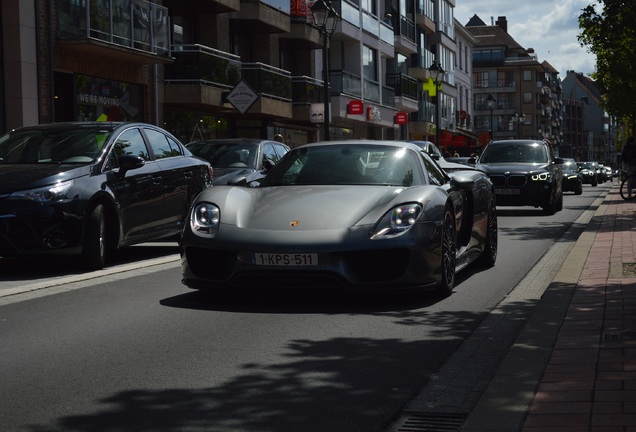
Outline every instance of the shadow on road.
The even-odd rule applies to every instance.
[[[50,256],[8,257],[0,258],[0,281],[13,281],[36,280],[59,276],[83,274],[89,272],[79,267],[76,256]],[[107,268],[134,263],[179,253],[177,243],[160,242],[154,243],[150,242],[120,249],[113,254],[107,263]]]

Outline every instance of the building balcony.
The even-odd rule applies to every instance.
[[[308,50],[321,49],[323,46],[323,40],[320,32],[310,21],[306,15],[304,16],[292,16],[291,21],[290,32],[279,36],[280,42],[287,48],[299,48]]]
[[[251,33],[277,34],[278,33],[289,33],[291,28],[290,15],[290,2],[281,0],[266,0],[262,1],[256,0],[240,0],[240,12],[233,12],[231,16],[233,28],[237,31],[245,31]]]
[[[350,96],[357,99],[362,99],[362,81],[361,77],[343,70],[331,70],[329,74],[330,77],[329,82],[330,82],[331,94],[342,94]]]
[[[163,4],[172,10],[179,8],[190,11],[195,11],[199,13],[208,13],[215,14],[231,12],[240,10],[240,0],[164,0]]]
[[[242,79],[248,83],[260,96],[259,99],[250,110],[249,113],[270,116],[274,118],[293,118],[292,101],[292,78],[290,72],[262,63],[242,63],[241,70]]]
[[[107,0],[100,3],[99,8],[92,2],[79,2],[71,0],[59,0],[57,13],[60,45],[68,49],[80,52],[94,54],[113,59],[140,64],[164,64],[172,62],[169,40],[170,30],[167,8],[145,0],[133,0],[128,7],[123,7],[117,1]]]
[[[324,83],[320,80],[305,76],[294,76],[292,79],[292,93],[293,119],[300,122],[306,122],[310,120],[311,114],[311,105],[315,103],[323,103],[324,99]]]
[[[435,0],[417,0],[416,5],[417,12],[416,15],[416,23],[419,28],[427,35],[434,34],[436,30],[435,17]]]
[[[394,106],[401,111],[410,112],[418,111],[418,81],[415,79],[407,75],[399,73],[386,74],[386,85],[395,89],[395,97]]]
[[[235,86],[241,80],[241,66],[240,57],[235,55],[198,44],[191,45],[173,45],[172,52],[175,63],[164,66],[165,96],[166,104],[184,106],[194,109],[218,107],[220,109],[223,105],[222,94]]]
[[[395,50],[405,55],[417,54],[417,45],[415,40],[416,36],[416,29],[413,21],[403,16],[400,16],[399,24],[394,35],[394,44]]]

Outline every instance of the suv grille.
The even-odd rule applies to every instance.
[[[523,175],[512,175],[508,176],[502,175],[491,175],[490,178],[493,183],[495,187],[504,187],[508,186],[515,187],[522,187],[526,185],[527,181],[527,177]]]

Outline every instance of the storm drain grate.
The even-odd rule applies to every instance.
[[[622,271],[623,277],[635,277],[636,275],[636,263],[623,263],[623,267]]]
[[[454,432],[459,430],[465,420],[466,416],[461,414],[444,414],[426,413],[424,414],[413,414],[408,417],[396,431],[397,432]]]

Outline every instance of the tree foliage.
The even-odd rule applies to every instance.
[[[636,0],[598,0],[596,6],[590,5],[583,9],[579,17],[579,26],[582,31],[578,37],[580,44],[596,56],[596,72],[594,77],[599,88],[605,99],[604,108],[612,115],[616,116],[633,131],[636,120],[636,48]]]

